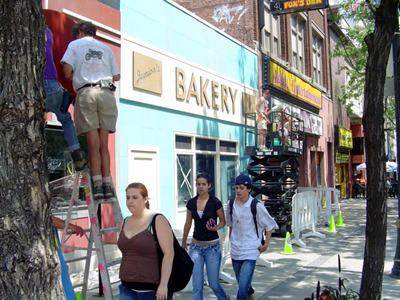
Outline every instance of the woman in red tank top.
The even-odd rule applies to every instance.
[[[122,254],[122,259],[120,269],[120,275],[121,283],[119,300],[149,299],[166,300],[172,299],[172,293],[168,291],[168,283],[172,268],[172,264],[174,256],[173,241],[173,236],[168,222],[162,214],[158,216],[155,223],[158,239],[163,254],[163,258],[160,275],[156,244],[150,226],[154,214],[149,210],[148,193],[146,187],[140,183],[131,183],[126,189],[126,204],[132,215],[126,218],[121,225],[121,232],[118,241],[118,246]]]

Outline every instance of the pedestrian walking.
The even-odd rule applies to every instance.
[[[217,231],[221,229],[225,226],[225,221],[224,210],[221,201],[209,193],[212,183],[212,179],[210,175],[206,173],[200,173],[196,178],[197,195],[188,201],[186,219],[182,240],[182,247],[187,249],[187,238],[194,219],[194,229],[192,241],[189,248],[189,254],[194,263],[193,273],[192,277],[193,289],[192,295],[194,300],[203,300],[204,270],[204,265],[206,266],[208,282],[211,289],[219,300],[225,300],[229,298],[219,282],[219,276],[221,261],[221,250],[218,233]]]
[[[163,255],[160,272],[158,254],[154,234],[151,228],[152,220],[155,214],[150,211],[148,192],[146,187],[141,183],[131,183],[126,189],[126,204],[132,215],[124,219],[120,227],[121,231],[118,241],[118,247],[122,254],[122,258],[119,275],[121,280],[119,300],[134,300],[138,299],[149,300],[169,300],[173,298],[172,292],[168,291],[168,283],[171,273],[174,256],[173,239],[172,231],[167,220],[163,215],[159,215],[155,220],[155,227],[157,232],[158,242],[161,248]]]
[[[227,206],[226,215],[226,220],[227,226],[231,229],[229,230],[231,245],[231,250],[232,264],[238,284],[237,300],[241,300],[254,299],[253,295],[255,291],[251,285],[253,275],[256,262],[262,252],[265,252],[268,248],[273,229],[278,229],[277,223],[270,215],[265,207],[261,202],[256,203],[253,217],[252,205],[253,201],[257,201],[250,194],[253,187],[250,177],[242,174],[235,179],[235,185],[236,197],[231,204]]]

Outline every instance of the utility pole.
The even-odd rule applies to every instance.
[[[400,170],[399,166],[400,158],[400,101],[400,32],[396,32],[393,38],[392,46],[393,52],[393,71],[395,83],[395,108],[396,130],[396,135],[397,153],[396,157],[397,163],[397,182],[398,180],[397,188],[398,210],[398,217],[396,222],[397,232],[397,242],[395,255],[394,259],[394,263],[392,268],[390,276],[396,278],[400,278],[400,185],[399,174]]]

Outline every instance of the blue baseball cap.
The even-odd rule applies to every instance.
[[[235,185],[240,185],[242,184],[248,186],[252,186],[252,181],[250,177],[246,175],[242,174],[240,174],[240,175],[236,177],[235,181]]]

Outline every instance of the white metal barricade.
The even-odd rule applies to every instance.
[[[306,247],[306,244],[300,239],[303,238],[313,236],[324,238],[324,235],[316,231],[316,229],[318,218],[318,198],[315,192],[310,191],[295,194],[292,200],[292,232],[294,235],[294,239],[291,240],[291,244],[297,244],[302,247]],[[308,229],[312,231],[304,234],[300,237],[301,231],[305,230]]]
[[[332,215],[337,217],[340,210],[340,205],[339,201],[340,197],[340,192],[338,189],[326,187],[297,187],[299,192],[311,191],[315,192],[318,198],[318,212],[319,216],[322,216],[325,221],[328,226]],[[323,206],[325,202],[325,207]],[[334,201],[331,200],[334,199]]]
[[[220,268],[220,279],[228,283],[235,283],[236,281],[235,277],[228,273],[224,271],[224,268],[228,260],[231,258],[230,253],[230,248],[229,231],[227,227],[225,233],[222,233],[222,230],[219,231],[220,241],[221,246],[222,250],[222,256]]]

